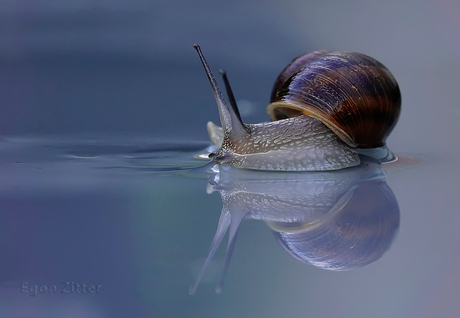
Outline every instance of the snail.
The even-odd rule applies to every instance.
[[[194,294],[207,267],[227,231],[229,232],[227,249],[222,276],[216,291],[221,291],[242,221],[248,219],[264,221],[272,231],[277,241],[289,255],[298,260],[322,269],[337,271],[352,270],[365,266],[380,259],[390,247],[399,227],[400,217],[398,204],[395,196],[385,181],[385,172],[378,161],[363,155],[361,165],[338,171],[324,171],[313,173],[303,173],[247,171],[233,168],[219,169],[217,174],[210,179],[207,189],[208,194],[216,191],[220,193],[223,205],[216,232],[207,256],[194,284],[190,289],[190,294]]]
[[[400,113],[401,99],[399,87],[395,79],[388,69],[375,59],[360,53],[339,51],[314,51],[294,58],[276,79],[267,110],[273,121],[259,124],[243,124],[241,117],[225,72],[221,71],[230,103],[228,108],[217,82],[199,46],[195,43],[194,47],[197,51],[213,91],[218,107],[222,128],[210,122],[207,126],[212,143],[218,147],[208,155],[217,164],[249,169],[266,170],[306,171],[336,170],[360,165],[359,154],[374,155],[383,161],[388,161],[394,158],[386,146],[385,141],[397,122]]]

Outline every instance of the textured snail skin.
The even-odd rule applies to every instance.
[[[386,67],[376,60],[366,55],[354,52],[343,52],[315,51],[295,58],[280,74],[274,85],[271,96],[271,104],[266,108],[273,121],[302,114],[307,114],[320,120],[331,129],[345,142],[352,147],[367,148],[381,147],[397,122],[400,113],[401,99],[399,87],[394,77]]]
[[[315,51],[298,57],[291,62],[279,76],[272,92],[272,102],[266,109],[275,122],[258,124],[243,124],[228,81],[223,73],[231,108],[227,106],[219,87],[198,45],[195,45],[211,86],[218,106],[222,128],[209,122],[207,126],[211,141],[220,148],[209,155],[217,164],[249,169],[266,170],[305,171],[337,170],[359,165],[360,161],[356,147],[371,148],[384,146],[386,138],[396,123],[400,109],[400,98],[399,87],[390,72],[379,62],[362,54],[350,52]]]
[[[262,170],[277,170],[298,171],[311,170],[315,171],[332,170],[359,165],[360,161],[358,154],[355,150],[347,146],[329,129],[318,120],[311,118],[307,121],[306,116],[301,116],[283,120],[282,123],[274,122],[250,125],[245,125],[249,132],[244,137],[234,140],[225,137],[220,148],[213,158],[217,164],[223,164],[235,167]]]

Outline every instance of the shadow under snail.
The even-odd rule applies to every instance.
[[[222,128],[210,122],[207,127],[212,143],[218,148],[209,155],[217,164],[249,169],[266,170],[305,171],[335,170],[360,165],[359,154],[371,155],[383,162],[395,158],[385,145],[386,139],[394,127],[400,114],[401,98],[399,87],[395,79],[388,69],[375,59],[360,53],[339,51],[314,51],[294,58],[278,77],[274,85],[267,111],[273,121],[259,124],[243,124],[225,72],[221,71],[231,107],[226,104],[216,80],[198,45],[194,45],[203,65],[217,102]]]

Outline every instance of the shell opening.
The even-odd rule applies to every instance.
[[[282,102],[273,102],[267,106],[267,112],[273,120],[279,120],[302,115],[307,115],[319,120],[330,129],[344,142],[351,147],[355,148],[358,146],[354,140],[344,131],[340,128],[333,122],[327,118],[327,116],[319,111],[315,108],[311,106],[307,105],[299,105]]]
[[[294,109],[286,107],[278,107],[280,108],[272,109],[272,113],[270,114],[274,121],[275,120],[280,120],[295,117],[299,116],[304,114],[304,112]]]

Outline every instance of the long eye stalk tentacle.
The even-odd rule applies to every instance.
[[[226,103],[223,97],[219,86],[203,54],[199,45],[195,43],[194,47],[196,50],[202,63],[211,86],[218,106],[222,127],[225,133],[229,134],[234,138],[238,138],[247,134],[247,130],[242,122],[238,111],[236,105],[229,108]]]
[[[227,76],[226,71],[221,69],[219,72],[222,76],[225,86],[229,102],[230,102],[231,107],[232,107],[235,114],[238,118],[241,123],[242,121],[241,116],[232,90]]]

